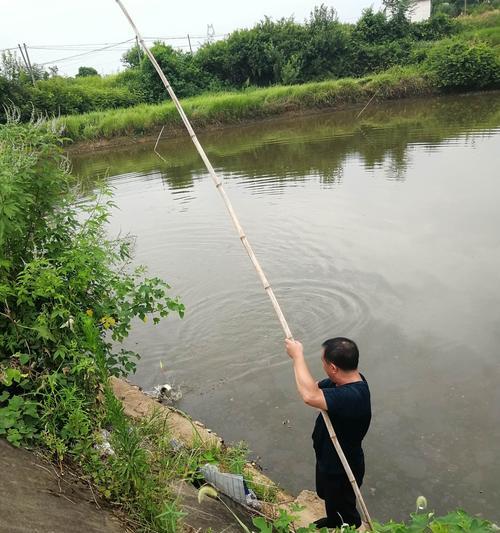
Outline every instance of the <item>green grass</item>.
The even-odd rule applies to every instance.
[[[169,425],[168,414],[160,409],[151,416],[138,421],[131,420],[124,413],[122,405],[109,386],[105,388],[104,405],[106,412],[106,424],[111,430],[110,443],[115,453],[104,460],[94,451],[87,454],[83,464],[84,470],[101,495],[125,512],[124,519],[141,531],[148,531],[160,533],[174,533],[181,530],[182,519],[186,513],[181,510],[181,504],[176,487],[179,481],[194,482],[204,482],[198,468],[207,463],[218,464],[222,471],[247,475],[245,471],[248,449],[243,443],[230,447],[195,440],[189,445],[185,443],[181,447],[174,446]],[[267,489],[266,495],[269,499],[277,489],[272,486]]]
[[[468,16],[462,16],[458,18],[459,22],[463,29],[469,29],[474,28],[478,29],[492,27],[500,27],[500,9],[495,9],[497,10],[488,11],[481,14],[476,14]]]
[[[357,79],[350,78],[287,86],[276,86],[268,88],[254,88],[239,92],[231,92],[203,95],[182,100],[182,104],[193,125],[200,127],[213,126],[257,119],[292,112],[330,107],[342,107],[347,105],[366,102],[376,93],[378,99],[392,99],[433,94],[435,90],[429,80],[415,67],[395,67],[385,72]],[[63,134],[74,141],[105,139],[121,136],[141,135],[155,132],[164,125],[167,132],[181,128],[181,121],[172,101],[156,105],[143,104],[125,109],[117,109],[62,117],[59,122],[63,129]]]
[[[250,88],[246,90],[220,93],[208,93],[183,100],[182,104],[193,125],[197,127],[215,126],[270,117],[289,112],[325,108],[339,108],[352,104],[365,104],[376,92],[378,100],[398,99],[407,97],[424,96],[440,92],[423,66],[413,65],[404,67],[394,67],[384,72],[354,79],[349,78],[286,86],[276,86],[265,88]],[[59,120],[63,125],[64,135],[74,141],[94,141],[123,136],[139,136],[156,133],[164,125],[166,133],[178,130],[183,126],[172,102],[167,101],[160,104],[142,104],[131,107],[111,109],[63,117]],[[496,9],[481,14],[459,17],[459,33],[455,38],[466,41],[483,41],[492,47],[500,57],[500,10]],[[123,73],[103,78],[93,77],[80,79],[75,83],[94,90],[118,90],[122,83]],[[432,48],[447,41],[443,41],[415,44],[415,61],[423,60]]]
[[[460,37],[465,40],[478,40],[486,42],[495,49],[500,58],[500,10],[495,10],[493,11],[489,11],[482,14],[465,17],[460,17],[460,22],[462,29]]]

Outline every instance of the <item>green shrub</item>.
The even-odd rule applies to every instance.
[[[29,96],[36,110],[50,115],[71,114],[77,114],[97,110],[101,110],[120,107],[126,107],[137,104],[139,100],[138,96],[125,86],[115,86],[113,77],[107,82],[98,76],[86,76],[74,79],[68,79],[57,76],[46,80],[39,81],[36,86],[29,89]]]
[[[413,24],[413,34],[417,40],[432,41],[448,37],[459,31],[459,25],[456,20],[443,13],[439,13],[424,21]]]
[[[497,86],[500,82],[500,63],[493,49],[485,43],[479,42],[468,43],[454,40],[437,46],[429,52],[427,64],[438,86],[447,90],[479,89]]]
[[[216,79],[200,67],[192,54],[176,50],[162,42],[158,42],[150,49],[179,97],[186,97],[195,95],[208,90],[221,88]],[[145,95],[147,103],[159,102],[168,98],[166,90],[153,65],[149,60],[144,60],[138,68],[140,72],[140,80],[141,94]]]
[[[91,444],[93,431],[99,427],[101,408],[98,396],[110,374],[119,375],[134,372],[137,355],[118,346],[128,336],[134,316],[144,320],[152,314],[154,324],[171,312],[183,314],[183,304],[167,295],[168,284],[156,278],[145,278],[143,269],[130,270],[130,239],[109,239],[105,231],[112,203],[105,198],[77,204],[58,135],[44,125],[30,123],[24,126],[12,122],[0,127],[0,434],[14,444],[35,440],[44,443],[61,458],[68,451],[76,454]]]
[[[79,66],[78,72],[75,77],[82,77],[97,76],[99,75],[96,69],[92,67],[81,66],[80,68]]]

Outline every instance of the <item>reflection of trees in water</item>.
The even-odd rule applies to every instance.
[[[343,166],[333,170],[330,175],[325,175],[321,176],[321,183],[326,189],[334,185],[339,185],[343,180],[344,170]]]
[[[341,183],[347,158],[359,157],[367,169],[385,168],[386,179],[405,180],[408,164],[408,147],[414,143],[424,144],[430,150],[456,136],[466,133],[465,142],[473,142],[478,133],[468,132],[497,127],[500,123],[500,114],[498,110],[499,93],[407,102],[395,102],[367,110],[360,122],[355,120],[356,110],[328,113],[263,122],[252,125],[203,132],[200,137],[214,165],[226,179],[242,179],[249,188],[262,189],[268,186],[276,188],[312,175],[320,178],[321,183],[331,185]],[[162,142],[159,148],[167,163],[162,162],[153,152],[150,144],[72,158],[75,172],[81,176],[101,176],[106,173],[111,176],[129,174],[142,180],[157,174],[173,190],[192,188],[195,180],[207,174],[194,148],[184,136]],[[87,185],[92,186],[92,178]]]
[[[406,177],[407,166],[405,161],[399,161],[393,158],[394,159],[389,159],[389,163],[386,168],[386,179],[392,181],[404,181]]]

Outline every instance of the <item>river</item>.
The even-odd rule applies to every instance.
[[[359,109],[276,119],[204,132],[199,134],[281,303],[295,337],[304,343],[307,359],[315,376],[321,378],[320,344],[330,336],[352,337],[360,347],[360,367],[372,389],[373,421],[364,444],[367,468],[363,491],[372,516],[378,519],[405,519],[414,509],[417,496],[426,495],[430,508],[442,514],[459,506],[490,519],[500,520],[500,389],[499,385],[500,305],[500,92],[371,105],[359,118]],[[291,364],[284,352],[281,327],[211,181],[187,136],[161,140],[158,149],[166,162],[154,155],[152,143],[72,157],[74,173],[86,178],[88,187],[103,177],[114,189],[115,210],[109,230],[136,235],[135,262],[167,280],[186,305],[185,319],[169,318],[158,326],[140,324],[127,342],[143,356],[133,381],[148,390],[163,382],[178,383],[184,394],[179,406],[230,441],[245,440],[267,474],[291,492],[314,487],[314,460],[310,436],[316,413],[298,400]]]

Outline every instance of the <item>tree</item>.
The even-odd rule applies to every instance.
[[[81,66],[80,68],[79,66],[78,73],[76,74],[76,78],[77,77],[100,76],[99,75],[96,69],[92,67]]]
[[[403,17],[409,19],[411,14],[414,9],[416,4],[416,0],[383,0],[384,10],[389,13],[390,16],[395,17]]]
[[[20,62],[16,54],[11,52],[7,50],[2,52],[1,57],[0,64],[0,74],[5,78],[10,81],[19,80],[20,77],[23,70],[23,67]]]
[[[121,61],[125,66],[130,68],[139,67],[142,61],[143,52],[141,48],[138,44],[134,44],[129,50],[122,55]]]

